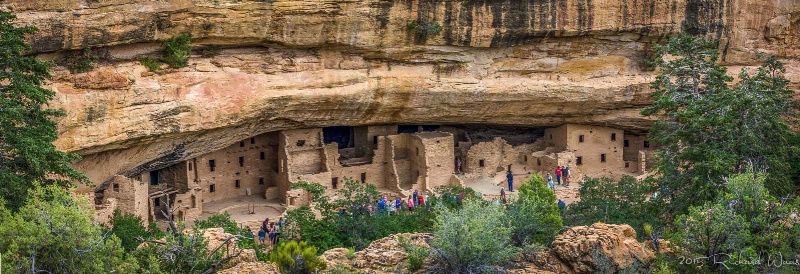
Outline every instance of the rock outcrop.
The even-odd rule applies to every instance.
[[[573,227],[557,236],[551,245],[550,250],[537,254],[534,264],[540,269],[560,273],[601,273],[616,272],[622,269],[641,268],[648,266],[655,258],[655,253],[649,245],[637,241],[636,232],[632,227],[626,224],[620,225],[600,223],[596,223],[591,226],[583,226]]]
[[[647,102],[652,73],[643,63],[653,44],[667,35],[681,30],[720,39],[723,61],[735,75],[741,67],[757,64],[752,58],[757,50],[782,55],[788,66],[793,88],[800,83],[798,60],[800,53],[800,4],[793,1],[716,1],[682,0],[669,1],[585,0],[541,1],[322,0],[318,1],[282,0],[268,1],[252,0],[107,0],[7,0],[2,3],[17,14],[20,24],[37,26],[41,31],[30,38],[34,54],[59,62],[66,51],[93,48],[102,58],[94,71],[77,75],[58,67],[50,87],[59,94],[51,106],[68,112],[59,124],[58,147],[85,156],[76,166],[98,184],[106,181],[116,174],[129,175],[166,166],[220,148],[250,136],[271,131],[306,127],[400,123],[485,124],[552,126],[567,123],[607,125],[635,132],[645,131],[652,121],[639,115],[639,111]],[[197,51],[186,68],[151,73],[137,62],[146,56],[158,56],[163,39],[190,32]],[[439,24],[442,30],[438,35],[421,35],[411,22]],[[224,47],[221,52],[200,50],[209,45]]]
[[[327,264],[328,269],[340,269],[362,273],[390,274],[391,273],[406,272],[407,262],[407,252],[402,242],[424,248],[429,248],[428,244],[432,238],[432,234],[420,233],[404,233],[402,234],[396,234],[374,241],[366,248],[353,254],[348,257],[346,248],[338,248],[329,250],[324,252],[321,257]]]
[[[237,273],[246,274],[279,274],[280,271],[276,264],[258,261],[255,251],[251,249],[244,249],[240,251],[239,255],[233,258],[225,264],[227,268],[219,271],[216,273],[229,274]],[[202,235],[208,242],[208,246],[211,251],[226,241],[232,235],[225,232],[223,228],[210,228],[203,231]],[[229,241],[229,247],[235,247],[237,243],[237,240]],[[226,256],[230,255],[233,250],[229,249],[224,255]]]

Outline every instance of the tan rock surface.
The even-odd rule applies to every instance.
[[[425,233],[404,233],[402,234],[395,234],[388,237],[376,240],[363,250],[355,252],[354,256],[351,259],[346,256],[347,249],[343,248],[332,249],[325,252],[321,255],[321,259],[325,260],[329,269],[341,268],[362,273],[377,273],[377,274],[402,272],[406,270],[406,264],[407,253],[401,242],[402,237],[410,244],[427,248],[432,235]]]
[[[636,238],[636,231],[627,224],[620,225],[596,223],[591,226],[585,226],[573,227],[557,236],[551,245],[550,256],[546,254],[540,257],[539,265],[548,265],[556,270],[572,273],[593,273],[607,269],[602,266],[606,265],[611,269],[623,269],[627,268],[637,261],[643,264],[648,264],[655,259],[654,251],[643,243],[638,242]],[[598,258],[607,258],[607,262],[599,262]]]
[[[41,0],[8,0],[2,3],[15,11],[21,24],[36,25],[41,31],[30,38],[34,53],[55,60],[62,58],[64,50],[101,47],[105,58],[100,69],[79,76],[62,70],[56,71],[51,87],[59,93],[52,107],[65,109],[68,115],[60,121],[59,148],[85,156],[76,166],[98,184],[117,174],[129,175],[173,164],[259,133],[305,127],[399,123],[476,123],[539,126],[553,126],[565,123],[598,124],[639,132],[646,130],[651,122],[637,114],[646,103],[652,73],[640,67],[652,44],[665,35],[682,29],[720,39],[724,62],[736,74],[741,66],[754,65],[754,50],[780,54],[786,59],[793,88],[800,84],[800,19],[800,5],[793,1],[744,0],[717,4],[694,0],[635,2],[622,0],[510,1],[383,1],[323,0],[317,1],[191,0],[135,1]],[[219,45],[229,47],[216,57],[192,57],[190,67],[153,74],[134,61],[149,55],[157,56],[162,40],[186,32],[192,33],[194,46]],[[407,25],[414,20],[435,20],[443,26],[441,35],[421,38]]]

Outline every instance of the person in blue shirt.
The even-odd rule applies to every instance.
[[[564,201],[560,199],[558,201],[558,206],[561,211],[562,211],[565,209],[565,205],[566,206]]]
[[[509,170],[507,173],[507,177],[509,192],[514,192],[513,187],[513,175],[511,171]]]

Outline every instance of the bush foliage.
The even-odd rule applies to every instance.
[[[280,268],[283,274],[296,274],[315,273],[326,268],[326,263],[317,256],[317,248],[309,245],[304,241],[291,241],[281,243],[271,252],[269,254],[269,260],[276,263]]]
[[[186,33],[171,38],[164,43],[165,48],[163,54],[161,61],[169,65],[174,68],[180,68],[188,66],[188,61],[191,54],[191,34]]]

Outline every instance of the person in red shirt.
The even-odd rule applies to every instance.
[[[555,173],[556,174],[557,184],[560,185],[561,185],[561,180],[562,170],[561,166],[557,166]]]

